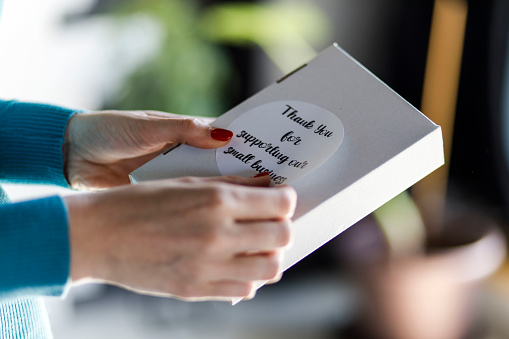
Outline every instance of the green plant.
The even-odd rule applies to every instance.
[[[116,7],[110,10],[110,14],[118,20],[126,19],[133,15],[145,14],[160,26],[163,33],[158,53],[138,68],[128,75],[120,90],[109,100],[108,105],[120,109],[153,109],[190,115],[209,116],[216,116],[225,111],[225,89],[230,80],[232,72],[228,58],[219,46],[203,39],[198,31],[196,23],[199,19],[199,10],[197,2],[193,0],[132,0],[119,3]]]
[[[228,57],[220,46],[229,44],[239,46],[259,46],[284,73],[289,71],[312,58],[316,54],[312,44],[322,43],[328,39],[328,19],[314,4],[285,4],[281,5],[242,3],[222,3],[201,9],[196,0],[131,0],[117,3],[108,13],[119,21],[134,15],[144,14],[156,22],[161,28],[163,35],[158,53],[151,59],[128,75],[122,87],[108,102],[108,106],[123,109],[154,109],[191,115],[216,116],[222,113],[228,108],[227,89],[235,75]]]

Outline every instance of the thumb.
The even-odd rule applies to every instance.
[[[245,186],[250,186],[269,187],[270,183],[270,176],[266,175],[254,176],[250,178],[230,175],[232,176],[199,177],[183,177],[172,179],[170,180],[183,183],[190,184],[203,183],[207,182],[222,183],[238,185]]]
[[[233,136],[232,132],[228,130],[214,127],[208,125],[196,118],[182,118],[159,119],[154,121],[160,138],[165,138],[160,142],[171,143],[180,143],[202,148],[215,148],[223,146],[228,143]]]

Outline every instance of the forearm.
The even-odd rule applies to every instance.
[[[67,187],[67,182],[63,173],[64,162],[62,148],[67,124],[71,116],[79,111],[50,105],[24,103],[13,101],[0,101],[0,180],[4,181],[22,183],[34,183],[53,184]]]

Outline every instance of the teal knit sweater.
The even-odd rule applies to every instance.
[[[64,201],[58,196],[18,203],[10,203],[7,196],[0,188],[0,273],[0,338],[51,338],[51,333],[41,296],[62,296],[69,284],[70,260],[67,213]],[[25,183],[40,183],[67,186],[63,171],[62,147],[67,122],[75,111],[48,105],[22,103],[11,101],[0,101],[0,182]]]

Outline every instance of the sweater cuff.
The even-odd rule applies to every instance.
[[[9,299],[25,296],[59,296],[64,294],[70,284],[70,248],[68,230],[67,208],[62,198],[56,196],[47,198],[17,203],[0,205],[0,214],[3,220],[0,232],[0,272],[4,272],[0,278],[0,299]]]
[[[67,124],[71,116],[80,111],[50,105],[26,103],[22,103],[14,101],[0,101],[0,179],[16,183],[28,183],[51,184],[68,187],[68,184],[63,172],[63,156],[62,147],[64,143]]]

